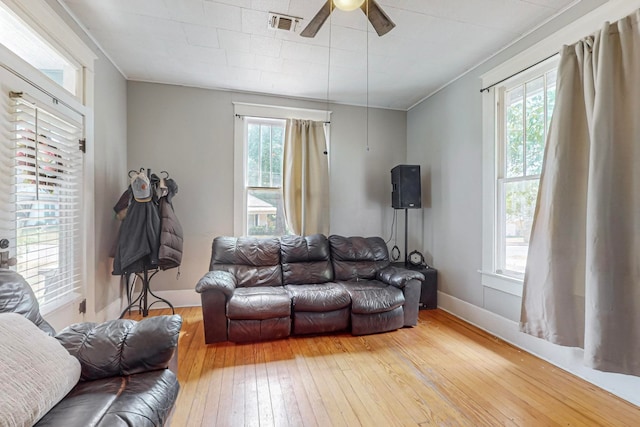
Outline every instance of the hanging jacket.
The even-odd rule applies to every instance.
[[[161,222],[160,243],[158,255],[158,266],[163,270],[174,268],[180,266],[182,257],[183,243],[183,231],[171,204],[165,196],[160,199],[160,212]]]
[[[171,200],[178,191],[178,187],[174,180],[170,179],[166,179],[167,194],[160,198],[159,204],[160,216],[161,220],[160,243],[158,255],[158,266],[163,270],[174,268],[180,266],[182,257],[183,245],[183,231],[180,223],[175,213]]]
[[[132,198],[125,218],[120,228],[114,261],[113,275],[141,272],[146,268],[155,268],[158,264],[158,253],[160,241],[160,217],[157,204],[153,201],[139,202]]]

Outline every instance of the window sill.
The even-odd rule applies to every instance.
[[[515,296],[522,297],[523,293],[523,280],[499,274],[493,272],[479,271],[481,275],[481,283],[483,286],[498,290]]]
[[[78,301],[82,298],[81,293],[73,292],[55,301],[48,304],[42,304],[40,307],[40,311],[42,316],[46,316],[51,314]]]

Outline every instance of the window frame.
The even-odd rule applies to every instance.
[[[84,154],[79,150],[78,141],[84,137],[84,116],[58,104],[48,105],[41,99],[47,95],[23,93],[10,96],[10,110],[8,114],[12,137],[6,144],[7,151],[13,149],[11,141],[17,141],[16,153],[11,160],[11,194],[10,203],[14,204],[16,217],[10,230],[14,233],[11,240],[18,263],[15,269],[30,283],[44,313],[82,295],[82,249],[79,245],[83,220],[80,214],[84,192],[82,178],[84,167]],[[55,247],[53,253],[48,250],[43,253],[42,247],[49,244]],[[35,231],[35,243],[25,236]],[[56,244],[46,239],[52,236],[56,237]],[[29,260],[29,253],[38,255]],[[26,217],[20,217],[17,213],[26,213]],[[31,214],[44,215],[38,216],[33,220]],[[51,262],[56,268],[51,271]]]
[[[247,143],[245,133],[244,117],[284,120],[289,119],[297,119],[323,121],[327,123],[327,144],[329,155],[329,169],[330,167],[330,137],[331,131],[330,120],[332,112],[328,109],[322,110],[283,106],[247,103],[243,102],[233,102],[235,122],[234,131],[234,201],[233,230],[234,236],[244,236],[248,235],[247,222],[247,199],[245,190],[246,186]]]
[[[19,71],[21,75],[36,85],[44,88],[56,98],[68,103],[77,109],[75,105],[93,108],[93,78],[94,62],[97,56],[52,8],[44,2],[26,2],[14,0],[0,0],[0,6],[6,9],[21,21],[42,40],[77,69],[75,94],[56,83],[39,70],[29,64],[13,52],[0,45],[3,49],[9,51],[13,57],[6,64],[13,69]],[[2,54],[2,60],[7,56]]]
[[[503,265],[500,234],[502,229],[501,218],[504,212],[504,207],[502,203],[499,184],[503,174],[502,170],[505,164],[506,125],[504,121],[505,113],[505,95],[508,90],[535,79],[557,67],[559,62],[559,55],[555,55],[529,68],[521,66],[525,71],[515,70],[514,75],[492,87],[483,96],[483,163],[484,167],[483,180],[483,254],[482,268],[480,272],[482,276],[481,285],[517,296],[522,296],[523,278],[502,270],[498,267]],[[483,77],[483,85],[492,84],[494,79],[501,80],[493,74]]]
[[[482,95],[482,121],[483,125],[482,136],[483,143],[482,154],[483,173],[482,188],[483,195],[482,212],[482,265],[479,271],[481,278],[481,285],[512,295],[521,297],[523,292],[523,280],[497,274],[495,270],[496,212],[497,208],[495,178],[496,165],[495,136],[497,132],[495,118],[496,105],[495,86]],[[640,0],[630,0],[624,2],[616,1],[608,2],[590,12],[571,22],[547,37],[515,54],[510,58],[496,65],[481,76],[481,87],[488,87],[521,71],[558,52],[561,46],[570,45],[585,37],[602,26],[605,21],[614,22],[635,11],[640,7]],[[504,53],[513,48],[512,44],[496,55],[504,57]]]
[[[507,146],[508,142],[506,120],[507,93],[521,86],[523,90],[523,103],[526,104],[527,94],[526,85],[542,77],[544,96],[544,141],[546,145],[546,137],[551,116],[547,116],[548,109],[547,88],[547,76],[550,71],[557,70],[559,62],[559,56],[555,56],[528,70],[524,71],[497,86],[495,91],[496,103],[495,121],[497,130],[495,138],[496,161],[495,174],[496,210],[495,214],[496,222],[494,256],[494,273],[519,280],[523,280],[524,273],[506,269],[506,235],[504,231],[506,227],[506,202],[504,186],[509,183],[524,182],[536,180],[540,180],[540,174],[527,174],[527,142],[525,125],[526,117],[526,109],[523,109],[523,135],[525,139],[523,143],[524,150],[523,155],[523,176],[507,177]]]
[[[69,295],[69,298],[50,304],[41,305],[41,312],[51,324],[65,325],[83,320],[84,316],[70,306],[84,297],[87,301],[88,316],[94,316],[95,280],[95,248],[88,236],[93,236],[95,228],[94,199],[92,192],[94,180],[94,156],[93,143],[94,121],[93,109],[94,101],[94,70],[96,55],[57,12],[45,2],[22,2],[14,0],[0,0],[1,6],[8,9],[41,38],[72,63],[78,65],[76,94],[71,93],[4,46],[0,44],[0,66],[6,70],[57,101],[54,101],[74,110],[84,117],[84,134],[86,142],[86,152],[84,156],[82,218],[80,222],[80,249],[83,256],[81,263],[81,293]],[[15,251],[15,245],[10,248]]]

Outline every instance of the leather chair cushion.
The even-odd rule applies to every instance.
[[[303,334],[315,334],[332,332],[345,330],[349,327],[350,312],[348,307],[328,312],[295,312],[293,320],[293,333],[298,335]]]
[[[162,315],[164,316],[151,317],[136,321],[129,319],[116,319],[101,323],[84,322],[71,325],[61,331],[56,337],[69,353],[80,361],[82,368],[82,381],[89,381],[114,376],[122,376],[134,374],[151,370],[167,368],[176,351],[183,318],[178,315]]]
[[[287,291],[282,287],[253,287],[251,288],[240,288],[236,289],[233,295],[227,302],[227,316],[230,319],[243,320],[260,320],[284,317],[289,317],[291,313],[291,299]]]
[[[330,259],[330,249],[328,240],[324,235],[318,234],[308,236],[281,236],[281,252],[283,281],[285,285],[292,284],[311,284],[324,283],[333,280],[333,270]]]
[[[284,287],[292,298],[294,312],[326,312],[348,307],[351,302],[351,298],[345,287],[332,282],[322,284],[300,285],[288,285]]]
[[[51,325],[43,319],[40,313],[37,299],[30,286],[22,276],[12,270],[6,269],[0,269],[0,313],[9,312],[19,313],[31,321],[42,330],[50,336],[54,336],[55,332]]]
[[[228,237],[216,237],[212,245],[212,254],[209,271],[221,270],[231,272],[236,278],[238,287],[253,286],[282,286],[282,275],[280,261],[280,241],[276,238]]]
[[[390,331],[402,328],[404,319],[403,310],[400,306],[390,311],[370,314],[360,314],[352,313],[351,318],[351,331],[352,335],[365,335]]]
[[[35,427],[102,427],[123,426],[152,427],[164,425],[169,417],[179,391],[179,384],[175,374],[168,369],[164,369],[132,375],[128,377],[116,377],[86,382],[81,382],[61,401],[55,406],[37,423]]]
[[[351,307],[352,313],[361,314],[368,314],[385,312],[393,310],[401,306],[405,303],[405,299],[402,290],[395,287],[386,285],[378,281],[339,282],[347,290],[351,297],[352,303]]]
[[[259,341],[284,338],[290,336],[291,326],[291,321],[290,317],[277,318],[261,320],[229,320],[228,329],[228,339],[233,342],[238,342]]]
[[[375,279],[378,271],[388,266],[390,264],[387,247],[383,239],[379,237],[347,237],[332,235],[329,239],[331,250],[334,273],[334,280],[348,280]]]

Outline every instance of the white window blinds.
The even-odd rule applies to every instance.
[[[9,106],[9,121],[12,135],[7,141],[12,163],[11,200],[10,206],[14,206],[14,246],[17,259],[17,271],[28,281],[41,304],[45,306],[74,297],[76,293],[81,293],[82,263],[81,215],[82,197],[83,156],[79,148],[79,141],[83,135],[83,117],[70,110],[68,114],[63,114],[54,107],[47,108],[37,104],[25,94],[11,92]]]

